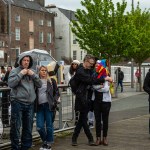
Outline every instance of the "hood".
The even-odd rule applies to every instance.
[[[30,59],[29,67],[27,68],[31,68],[33,64],[33,60],[30,54],[24,53],[22,53],[19,57],[18,62],[19,66],[21,66],[21,62],[24,57],[29,57]]]

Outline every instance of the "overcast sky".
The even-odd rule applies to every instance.
[[[81,0],[45,0],[45,5],[47,6],[49,4],[55,4],[56,6],[57,7],[66,9],[76,11],[77,8],[82,9],[81,3],[80,5]],[[146,7],[146,9],[150,8],[150,0],[133,0],[134,1],[134,5],[136,6],[138,1],[140,1],[140,7],[143,11]],[[127,1],[127,11],[130,11],[131,7],[131,4],[132,0],[125,0]],[[120,2],[123,0],[111,0],[115,3],[113,4],[116,4],[116,2]]]

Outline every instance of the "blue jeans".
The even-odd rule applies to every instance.
[[[12,101],[11,104],[11,125],[10,134],[11,146],[12,150],[28,150],[32,145],[32,132],[33,124],[34,108],[34,104],[24,104],[16,101]],[[20,129],[22,125],[21,148],[19,147],[20,133]]]
[[[120,84],[121,87],[121,92],[123,92],[123,80],[118,80],[118,82],[117,89]]]
[[[38,131],[43,142],[47,142],[49,144],[54,142],[54,138],[53,134],[54,130],[53,125],[53,118],[54,112],[49,110],[49,104],[47,103],[43,103],[45,104],[40,104],[39,109],[39,110],[36,115],[36,119],[37,131]]]

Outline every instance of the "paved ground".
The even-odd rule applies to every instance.
[[[73,131],[67,132],[69,134],[66,136],[58,137],[58,135],[55,139],[55,143],[52,148],[52,150],[83,150],[99,150],[97,149],[106,150],[148,150],[150,147],[150,138],[148,126],[149,115],[148,114],[148,106],[147,97],[148,97],[145,93],[141,92],[136,92],[135,89],[129,88],[131,87],[126,87],[123,93],[118,92],[118,96],[117,98],[113,98],[113,102],[117,102],[115,106],[110,114],[110,120],[108,136],[109,145],[107,146],[88,146],[88,141],[84,133],[84,131],[81,132],[79,137],[78,140],[78,146],[75,147],[71,146],[71,136]],[[94,137],[95,137],[95,128],[91,129]],[[40,145],[36,145],[36,146],[31,149],[39,149]],[[130,100],[131,101],[132,99],[132,104],[131,102],[128,106]]]
[[[108,136],[109,145],[107,146],[93,146],[95,147],[88,146],[88,141],[83,131],[81,133],[78,139],[78,146],[75,147],[71,146],[71,137],[73,130],[69,131],[64,132],[66,133],[58,134],[55,138],[55,142],[53,145],[52,150],[92,150],[90,149],[97,150],[99,149],[104,150],[148,150],[150,147],[150,136],[148,132],[148,122],[149,118],[148,111],[148,104],[147,100],[148,96],[142,92],[136,92],[136,89],[131,88],[128,86],[124,88],[124,92],[122,94],[118,89],[118,96],[117,98],[113,98],[113,103],[111,104],[115,103],[115,105],[111,110],[110,116],[110,120]],[[36,141],[31,149],[32,150],[38,150],[40,147],[40,142]],[[95,128],[91,129],[94,137],[95,137]],[[131,99],[133,101],[130,103]],[[63,136],[66,135],[68,136]]]

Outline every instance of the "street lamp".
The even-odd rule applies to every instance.
[[[132,12],[134,9],[134,0],[132,0]]]
[[[11,0],[9,0],[8,3],[8,10],[9,14],[8,19],[9,22],[8,29],[9,27],[8,32],[9,30],[8,34],[9,36],[8,49],[9,58],[8,62],[10,66],[11,64]]]

